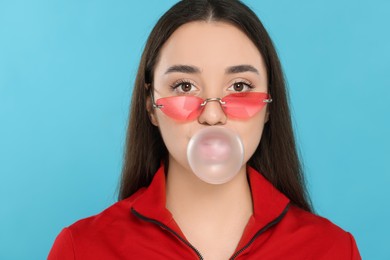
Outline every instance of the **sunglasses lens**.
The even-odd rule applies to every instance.
[[[196,119],[200,115],[201,109],[200,104],[204,101],[200,98],[195,96],[172,96],[174,97],[161,98],[156,101],[156,105],[161,106],[160,110],[168,116],[176,120],[181,121],[190,121]]]
[[[231,94],[223,98],[222,101],[226,103],[222,105],[225,113],[228,117],[238,119],[246,119],[252,117],[262,109],[267,104],[263,101],[270,98],[267,93],[253,92],[246,92],[244,93],[237,93]],[[172,97],[161,98],[156,101],[156,105],[160,107],[161,111],[165,113],[168,116],[179,121],[188,121],[195,120],[200,115],[203,108],[201,105],[203,101],[200,97],[192,96],[174,96]]]
[[[269,99],[269,95],[267,93],[253,92],[246,92],[244,93],[239,93],[231,94],[223,98],[222,101],[227,102],[224,106],[225,112],[230,118],[243,119],[249,118],[253,116],[263,108],[266,104],[263,99]]]

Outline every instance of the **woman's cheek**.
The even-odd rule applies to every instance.
[[[190,128],[189,130],[188,124],[183,124],[175,122],[171,120],[161,120],[159,125],[161,134],[164,142],[171,156],[177,161],[181,164],[186,165],[188,164],[186,156],[186,151],[189,139],[190,138],[189,134]]]
[[[242,140],[244,147],[244,163],[247,163],[248,161],[254,153],[257,148],[259,144],[261,139],[264,126],[264,116],[260,115],[256,116],[256,117],[244,122],[240,122],[240,123],[241,124],[236,126],[238,132]]]

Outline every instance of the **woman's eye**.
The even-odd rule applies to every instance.
[[[253,88],[253,87],[246,83],[242,82],[238,82],[234,83],[231,87],[230,86],[228,90],[231,90],[237,92],[243,92],[248,91]]]
[[[188,92],[191,91],[192,87],[191,83],[183,83],[180,85],[180,89],[184,92]]]
[[[192,92],[196,90],[196,88],[192,83],[188,82],[183,82],[178,84],[173,87],[174,91],[181,93],[187,93]]]

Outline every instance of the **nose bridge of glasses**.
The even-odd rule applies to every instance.
[[[213,97],[214,98],[209,98],[202,100],[204,101],[200,104],[201,112],[202,116],[209,115],[205,117],[207,117],[211,115],[215,116],[220,114],[221,112],[226,116],[225,106],[226,102],[221,98]],[[209,103],[210,103],[208,106],[206,105]]]
[[[224,106],[227,103],[221,99],[223,98],[219,98],[213,97],[215,98],[210,98],[204,99],[200,106],[198,121],[203,124],[213,125],[218,124],[223,124],[226,122],[227,116]],[[210,102],[209,106],[206,105]]]
[[[203,107],[209,102],[216,101],[220,103],[222,105],[226,104],[227,103],[223,101],[222,98],[208,98],[204,100],[200,105],[202,107]]]

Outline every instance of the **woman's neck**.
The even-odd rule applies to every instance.
[[[197,177],[191,172],[172,161],[169,163],[166,192],[167,190],[167,208],[170,210],[186,210],[187,208],[192,211],[199,211],[203,212],[208,209],[218,214],[219,210],[221,214],[236,208],[241,210],[248,210],[252,211],[252,202],[249,183],[247,179],[245,165],[243,167],[234,179],[224,184],[216,185],[205,183]]]
[[[238,175],[228,183],[217,185],[208,184],[202,181],[191,172],[182,167],[175,160],[170,160],[166,187],[167,196],[166,207],[172,213],[173,217],[189,241],[202,252],[202,249],[209,252],[208,246],[213,248],[220,247],[232,250],[236,247],[248,221],[253,212],[253,207],[250,189],[246,174],[246,168],[244,165]],[[227,255],[233,252],[226,252]]]

